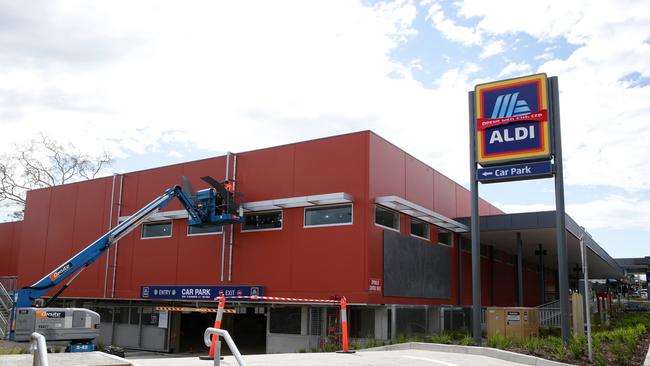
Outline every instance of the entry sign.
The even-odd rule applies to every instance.
[[[476,107],[477,162],[483,166],[501,164],[518,161],[550,159],[550,135],[548,111],[547,80],[546,74],[538,74],[529,76],[484,84],[476,85],[475,90]]]
[[[553,168],[550,161],[544,161],[540,162],[535,162],[519,164],[503,165],[479,169],[477,171],[477,180],[483,183],[506,182],[504,181],[520,180],[533,179],[551,177],[553,174]]]

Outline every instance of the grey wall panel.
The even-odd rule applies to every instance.
[[[451,248],[388,230],[384,230],[384,296],[391,296],[433,298],[450,298],[450,252]]]

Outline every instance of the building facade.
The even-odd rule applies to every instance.
[[[210,176],[220,181],[234,178],[237,196],[245,210],[245,224],[198,228],[187,227],[187,215],[175,201],[120,241],[90,267],[63,293],[60,304],[96,309],[102,316],[102,343],[131,348],[173,352],[202,350],[203,331],[214,322],[215,296],[221,291],[228,295],[257,294],[307,299],[336,299],[345,296],[349,305],[350,336],[360,342],[469,326],[467,306],[471,304],[471,257],[467,226],[454,218],[470,216],[470,194],[466,189],[374,133],[366,131],[201,160],[37,190],[28,192],[24,221],[0,224],[0,276],[16,279],[18,287],[31,285],[170,187],[180,183],[180,177],[185,175],[196,190],[208,187],[199,177]],[[312,350],[338,338],[338,307],[305,302],[284,302],[230,299],[223,325],[245,353]],[[516,252],[500,250],[488,243],[481,247],[482,305],[514,306],[518,302]],[[540,267],[532,261],[524,263],[524,305],[537,306],[541,300]],[[554,295],[557,279],[555,270],[544,269],[544,292]],[[504,214],[498,208],[481,199],[480,210],[482,216]],[[186,308],[173,312],[169,307]]]

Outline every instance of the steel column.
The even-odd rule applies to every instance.
[[[569,322],[569,305],[568,264],[566,240],[566,227],[563,173],[560,114],[558,80],[556,76],[549,78],[549,88],[551,104],[551,117],[554,139],[555,157],[554,155],[555,175],[556,230],[557,249],[558,255],[559,292],[561,319],[561,333],[564,343],[568,344],[571,336]]]
[[[476,145],[475,120],[475,93],[471,90],[468,94],[469,106],[470,153],[470,179],[471,201],[471,230],[472,250],[471,254],[472,258],[472,333],[476,345],[480,346],[482,342],[481,321],[481,295],[480,262],[480,236],[478,182],[476,175],[477,168],[476,159]]]
[[[524,303],[523,298],[524,298],[523,289],[523,243],[521,235],[521,231],[516,233],[517,241],[517,274],[518,288],[518,306],[523,307]]]

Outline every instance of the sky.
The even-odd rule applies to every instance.
[[[463,1],[227,1],[18,1],[0,0],[0,154],[42,132],[95,155],[109,150],[117,159],[107,173],[137,170],[213,156],[370,129],[466,187],[469,182],[469,142],[467,93],[480,83],[542,72],[559,79],[567,213],[588,231],[613,257],[650,256],[650,80],[650,1],[467,0]],[[555,209],[553,179],[521,182],[481,185],[480,195],[508,213]],[[6,219],[9,208],[4,206],[0,219]]]

